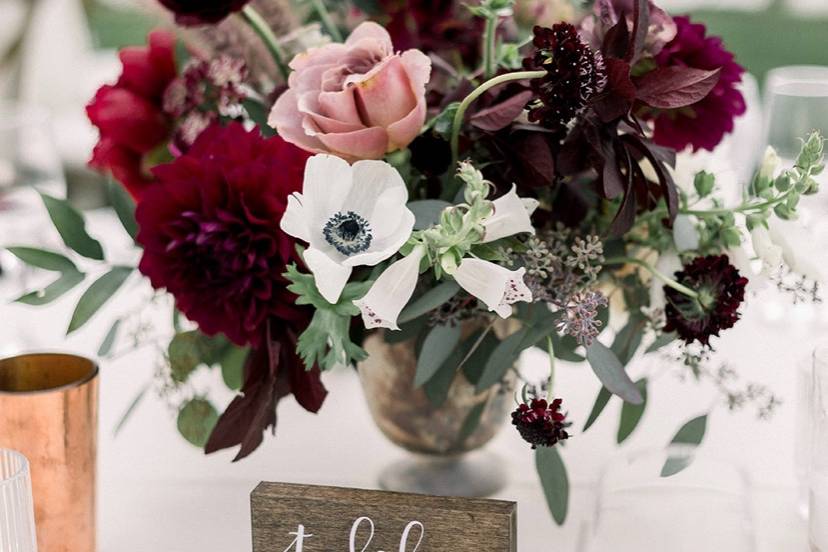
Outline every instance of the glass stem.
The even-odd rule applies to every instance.
[[[262,40],[271,55],[285,82],[287,82],[290,71],[285,61],[285,57],[276,37],[269,25],[261,15],[253,8],[251,4],[247,4],[243,9],[241,14],[244,19]]]

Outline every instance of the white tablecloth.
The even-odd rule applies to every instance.
[[[151,347],[103,363],[101,374],[99,513],[100,552],[221,552],[250,550],[249,493],[260,480],[326,484],[375,488],[380,469],[405,454],[385,440],[370,419],[355,373],[345,370],[324,375],[331,394],[319,415],[308,415],[291,399],[281,402],[276,439],[268,435],[258,452],[238,463],[231,463],[234,452],[227,451],[207,457],[180,438],[175,429],[174,414],[154,392],[147,395],[117,438],[112,432],[131,399],[152,377],[159,359],[158,350]],[[721,407],[713,411],[701,453],[742,464],[752,479],[752,504],[760,552],[807,551],[806,524],[797,516],[794,461],[796,361],[816,339],[819,327],[796,319],[774,325],[763,322],[758,304],[748,305],[743,321],[716,344],[720,357],[729,360],[744,378],[768,384],[786,401],[770,421],[758,421],[751,409],[733,415]],[[556,527],[548,515],[534,470],[531,450],[506,426],[489,448],[502,457],[509,470],[509,484],[497,497],[519,502],[519,549],[523,552],[579,552],[590,527],[596,478],[613,455],[641,448],[664,446],[682,423],[710,408],[714,395],[708,386],[679,381],[668,372],[651,383],[649,404],[638,429],[619,450],[614,444],[620,405],[615,398],[597,424],[584,435],[578,431],[589,413],[599,386],[587,365],[561,365],[558,370],[556,394],[563,397],[576,431],[563,450],[573,487],[569,519],[564,527]],[[147,298],[147,287],[138,281],[126,288],[82,330],[65,339],[64,331],[80,290],[76,290],[48,309],[7,304],[14,281],[0,280],[0,351],[8,353],[18,349],[61,349],[93,356],[112,319]],[[111,216],[96,212],[90,225],[93,235],[108,236],[106,248],[124,256],[121,234]],[[218,387],[218,373],[199,374],[199,385]],[[633,377],[653,367],[648,361],[638,361],[630,367]],[[169,313],[155,317],[159,334],[168,331]],[[546,361],[545,356],[531,353],[522,360],[529,365]],[[9,221],[8,214],[0,214],[0,227]]]

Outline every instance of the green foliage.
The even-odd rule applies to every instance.
[[[609,401],[612,396],[611,392],[602,386],[596,398],[595,402],[586,422],[581,432],[586,432],[597,420],[606,407]]]
[[[663,333],[659,334],[653,342],[649,345],[645,351],[645,354],[653,353],[668,345],[676,340],[677,336],[675,332],[671,332],[667,333]]]
[[[699,197],[704,198],[710,195],[713,191],[715,187],[715,176],[702,170],[701,172],[697,173],[694,179],[694,187]]]
[[[629,437],[638,425],[643,416],[647,402],[647,379],[642,379],[635,383],[643,399],[640,404],[632,404],[627,402],[623,402],[617,436],[617,443],[621,444]]]
[[[67,247],[85,257],[95,260],[104,260],[104,254],[100,243],[87,234],[84,220],[81,214],[66,200],[55,198],[46,194],[41,194],[43,202],[54,225]]]
[[[633,311],[630,314],[627,324],[619,331],[614,340],[611,349],[615,354],[623,365],[627,365],[633,357],[640,346],[648,320],[640,311]]]
[[[220,334],[209,336],[197,330],[177,332],[167,347],[167,355],[173,381],[177,383],[184,383],[199,366],[204,365],[209,366],[220,365],[223,379],[228,388],[236,390],[241,387],[244,362],[249,352],[249,348],[236,346],[224,336]]]
[[[460,339],[461,329],[459,325],[437,325],[432,328],[426,336],[417,360],[417,364],[414,382],[415,387],[420,387],[432,378],[451,355],[458,344]]]
[[[488,401],[481,401],[470,410],[461,427],[458,437],[458,446],[462,446],[465,442],[475,431],[479,426],[482,416]]]
[[[47,250],[30,247],[16,246],[6,248],[9,252],[28,265],[37,268],[50,271],[65,272],[78,271],[77,267],[74,262],[62,254]]]
[[[120,319],[116,319],[106,334],[99,347],[97,354],[101,357],[105,357],[109,355],[116,341],[118,333],[122,320]]]
[[[587,349],[587,360],[598,378],[607,389],[612,393],[619,396],[624,400],[632,404],[641,404],[644,399],[639,389],[632,381],[627,374],[622,363],[611,349],[596,340]]]
[[[96,280],[82,295],[74,311],[67,330],[67,334],[74,332],[88,322],[92,317],[120,288],[133,271],[133,267],[116,266]]]
[[[207,399],[196,397],[184,404],[179,411],[177,422],[177,427],[179,432],[188,442],[197,447],[202,448],[206,443],[218,420],[218,413],[214,406]]]
[[[547,505],[554,519],[558,525],[563,525],[567,517],[569,497],[569,481],[565,465],[557,447],[539,447],[535,453],[536,469],[539,475]]]
[[[407,206],[415,216],[415,221],[414,230],[422,230],[439,223],[441,214],[444,209],[453,205],[446,201],[435,199],[426,199],[408,202]]]
[[[84,280],[85,275],[77,270],[71,270],[61,274],[59,278],[44,288],[39,290],[28,292],[14,300],[17,302],[33,306],[39,306],[47,304],[57,299],[75,287]]]
[[[427,122],[425,129],[426,131],[431,130],[445,139],[448,140],[452,130],[453,120],[460,105],[459,101],[448,104],[443,111]]]
[[[433,310],[438,308],[454,297],[460,290],[459,286],[453,279],[439,284],[432,288],[410,303],[403,309],[398,318],[398,324],[403,324],[411,321]]]
[[[368,356],[363,349],[350,340],[350,319],[359,313],[359,308],[354,305],[353,301],[362,297],[372,285],[371,281],[350,283],[345,286],[337,304],[332,304],[323,298],[316,287],[313,276],[300,273],[295,265],[289,265],[285,277],[292,282],[287,289],[298,296],[296,303],[300,305],[312,305],[315,309],[311,323],[299,338],[297,350],[309,371],[316,363],[325,371],[339,364],[348,364],[362,360]]]
[[[677,432],[671,441],[670,445],[677,446],[667,459],[660,473],[661,477],[668,477],[676,474],[688,467],[693,461],[695,448],[700,445],[706,433],[707,419],[707,414],[695,417],[684,424]]]
[[[134,241],[138,233],[138,225],[135,216],[135,212],[136,206],[135,202],[123,186],[112,180],[108,180],[108,194],[110,202],[123,227]]]
[[[268,107],[258,100],[249,97],[242,100],[242,105],[247,113],[250,120],[255,123],[263,137],[268,138],[276,135],[276,131],[268,123],[269,111]]]

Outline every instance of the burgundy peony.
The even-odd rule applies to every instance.
[[[721,68],[718,83],[704,99],[688,107],[674,110],[658,111],[648,116],[654,119],[654,142],[680,151],[691,145],[694,151],[701,149],[713,150],[734,127],[734,119],[746,111],[745,101],[738,87],[744,70],[734,59],[734,55],[724,48],[721,38],[706,35],[706,28],[703,24],[692,23],[688,17],[676,17],[677,36],[664,47],[655,58],[659,67],[688,67],[707,70]]]
[[[308,154],[277,137],[264,140],[256,129],[247,133],[239,123],[226,127],[212,126],[201,135],[187,153],[172,162],[153,169],[158,183],[145,192],[136,214],[140,229],[137,240],[145,248],[139,267],[156,289],[165,288],[175,296],[178,309],[208,334],[224,333],[235,344],[260,346],[267,321],[273,318],[305,328],[308,313],[294,305],[294,296],[286,290],[283,276],[287,264],[299,261],[293,240],[279,229],[278,221],[282,218],[290,193],[301,191],[304,167]]]
[[[159,0],[161,4],[174,13],[177,24],[188,26],[218,23],[232,13],[241,10],[250,0]]]
[[[156,31],[149,34],[147,47],[131,47],[123,49],[119,54],[123,67],[122,75],[115,84],[101,87],[86,108],[89,119],[100,130],[100,139],[94,150],[89,164],[94,168],[111,173],[113,177],[124,185],[135,198],[139,198],[146,187],[154,181],[144,166],[146,156],[164,144],[171,134],[171,122],[162,108],[164,94],[168,86],[176,77],[176,66],[174,53],[175,37],[168,32]]]
[[[721,330],[733,327],[740,317],[738,310],[744,299],[745,289],[748,282],[730,262],[726,255],[698,257],[675,274],[676,281],[698,293],[698,298],[694,299],[668,286],[663,287],[667,302],[665,309],[667,322],[664,328],[664,332],[675,332],[687,345],[697,340],[704,345],[709,345],[709,337],[718,335]]]
[[[562,399],[554,399],[550,405],[543,399],[533,399],[530,404],[522,403],[512,414],[512,422],[516,427],[524,440],[531,444],[533,449],[539,446],[552,447],[560,441],[570,438],[565,428],[569,425],[565,421],[566,416],[560,410],[562,403]]]

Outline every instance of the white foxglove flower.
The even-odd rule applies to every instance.
[[[691,251],[698,249],[700,240],[698,232],[694,223],[691,217],[687,215],[678,215],[675,220],[673,226],[673,237],[674,243],[678,252]]]
[[[412,296],[417,283],[420,263],[426,251],[424,246],[417,246],[409,255],[391,265],[379,276],[365,296],[353,303],[360,309],[365,327],[369,329],[380,327],[398,330],[397,320],[400,313]]]
[[[339,157],[320,153],[310,158],[306,166],[302,193],[295,193],[288,198],[288,205],[280,225],[284,232],[310,244],[304,253],[304,260],[315,278],[317,287],[324,298],[331,303],[337,302],[354,266],[366,265],[372,266],[394,255],[412,234],[415,216],[406,206],[408,194],[405,184],[396,169],[382,161],[368,160],[358,161],[352,166]]]
[[[773,180],[781,164],[781,160],[776,151],[772,146],[768,146],[763,157],[763,160],[759,170],[759,176],[768,180]]]
[[[530,217],[538,205],[537,200],[530,198],[520,198],[516,192],[516,187],[514,184],[510,192],[493,201],[493,214],[482,222],[485,232],[481,243],[487,243],[520,233],[535,233]]]
[[[512,304],[519,302],[532,302],[531,290],[526,285],[523,279],[525,272],[524,268],[513,271],[494,263],[474,258],[465,258],[460,264],[453,275],[458,284],[467,292],[482,301],[490,310],[495,312],[502,318],[508,318],[512,313]]]
[[[759,225],[750,232],[753,247],[756,254],[762,262],[762,274],[767,276],[776,274],[784,264],[783,253],[782,247],[775,243],[772,239],[768,229],[763,226]]]
[[[824,255],[824,247],[821,240],[815,238],[812,229],[808,229],[798,221],[773,220],[770,226],[769,233],[771,240],[781,248],[784,261],[791,270],[812,280],[819,282],[824,282],[828,280],[828,271],[821,260]]]

